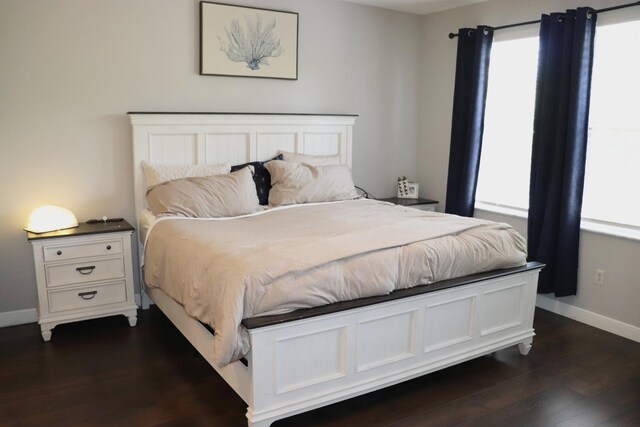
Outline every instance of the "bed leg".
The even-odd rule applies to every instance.
[[[530,340],[523,342],[519,343],[518,346],[520,354],[524,356],[528,355],[529,352],[532,346],[532,341],[530,338]]]
[[[248,427],[270,427],[272,423],[276,421],[279,418],[271,418],[263,419],[258,421],[252,420],[253,416],[251,408],[248,408],[246,415],[248,422]]]

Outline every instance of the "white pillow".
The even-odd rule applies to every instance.
[[[143,160],[141,163],[146,183],[147,190],[156,185],[173,180],[192,177],[200,177],[227,174],[230,172],[231,167],[230,163],[214,164],[184,165],[172,165],[152,164]]]
[[[264,164],[271,174],[271,188],[269,194],[269,206],[278,206],[305,203],[349,200],[358,198],[349,168],[345,165],[314,166],[307,164],[274,160]]]
[[[281,151],[278,153],[283,155],[283,160],[289,162],[305,163],[311,165],[316,166],[337,165],[341,164],[340,158],[340,154],[330,155],[311,155],[295,153]]]

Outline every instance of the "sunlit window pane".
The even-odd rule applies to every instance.
[[[532,139],[538,51],[538,37],[497,42],[493,43],[491,54],[483,142],[476,200],[497,205],[528,209],[528,202]]]
[[[582,217],[610,222],[640,226],[640,54],[637,47],[640,43],[640,21],[599,27],[596,32],[590,111],[589,138]]]

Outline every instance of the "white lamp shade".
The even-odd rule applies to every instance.
[[[76,216],[68,209],[51,205],[45,205],[35,209],[30,215],[24,230],[35,233],[43,233],[63,229],[77,227],[78,224]]]

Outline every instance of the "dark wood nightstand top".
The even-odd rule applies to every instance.
[[[415,199],[408,198],[404,198],[390,197],[392,198],[379,199],[379,200],[392,203],[403,206],[411,206],[429,204],[438,204],[439,202],[434,200],[428,199],[419,198]]]
[[[32,241],[42,239],[77,236],[96,234],[129,231],[134,231],[134,228],[127,221],[123,220],[118,222],[101,222],[89,224],[87,223],[80,223],[78,227],[66,229],[43,233],[37,233],[27,232],[27,237],[29,241]]]

